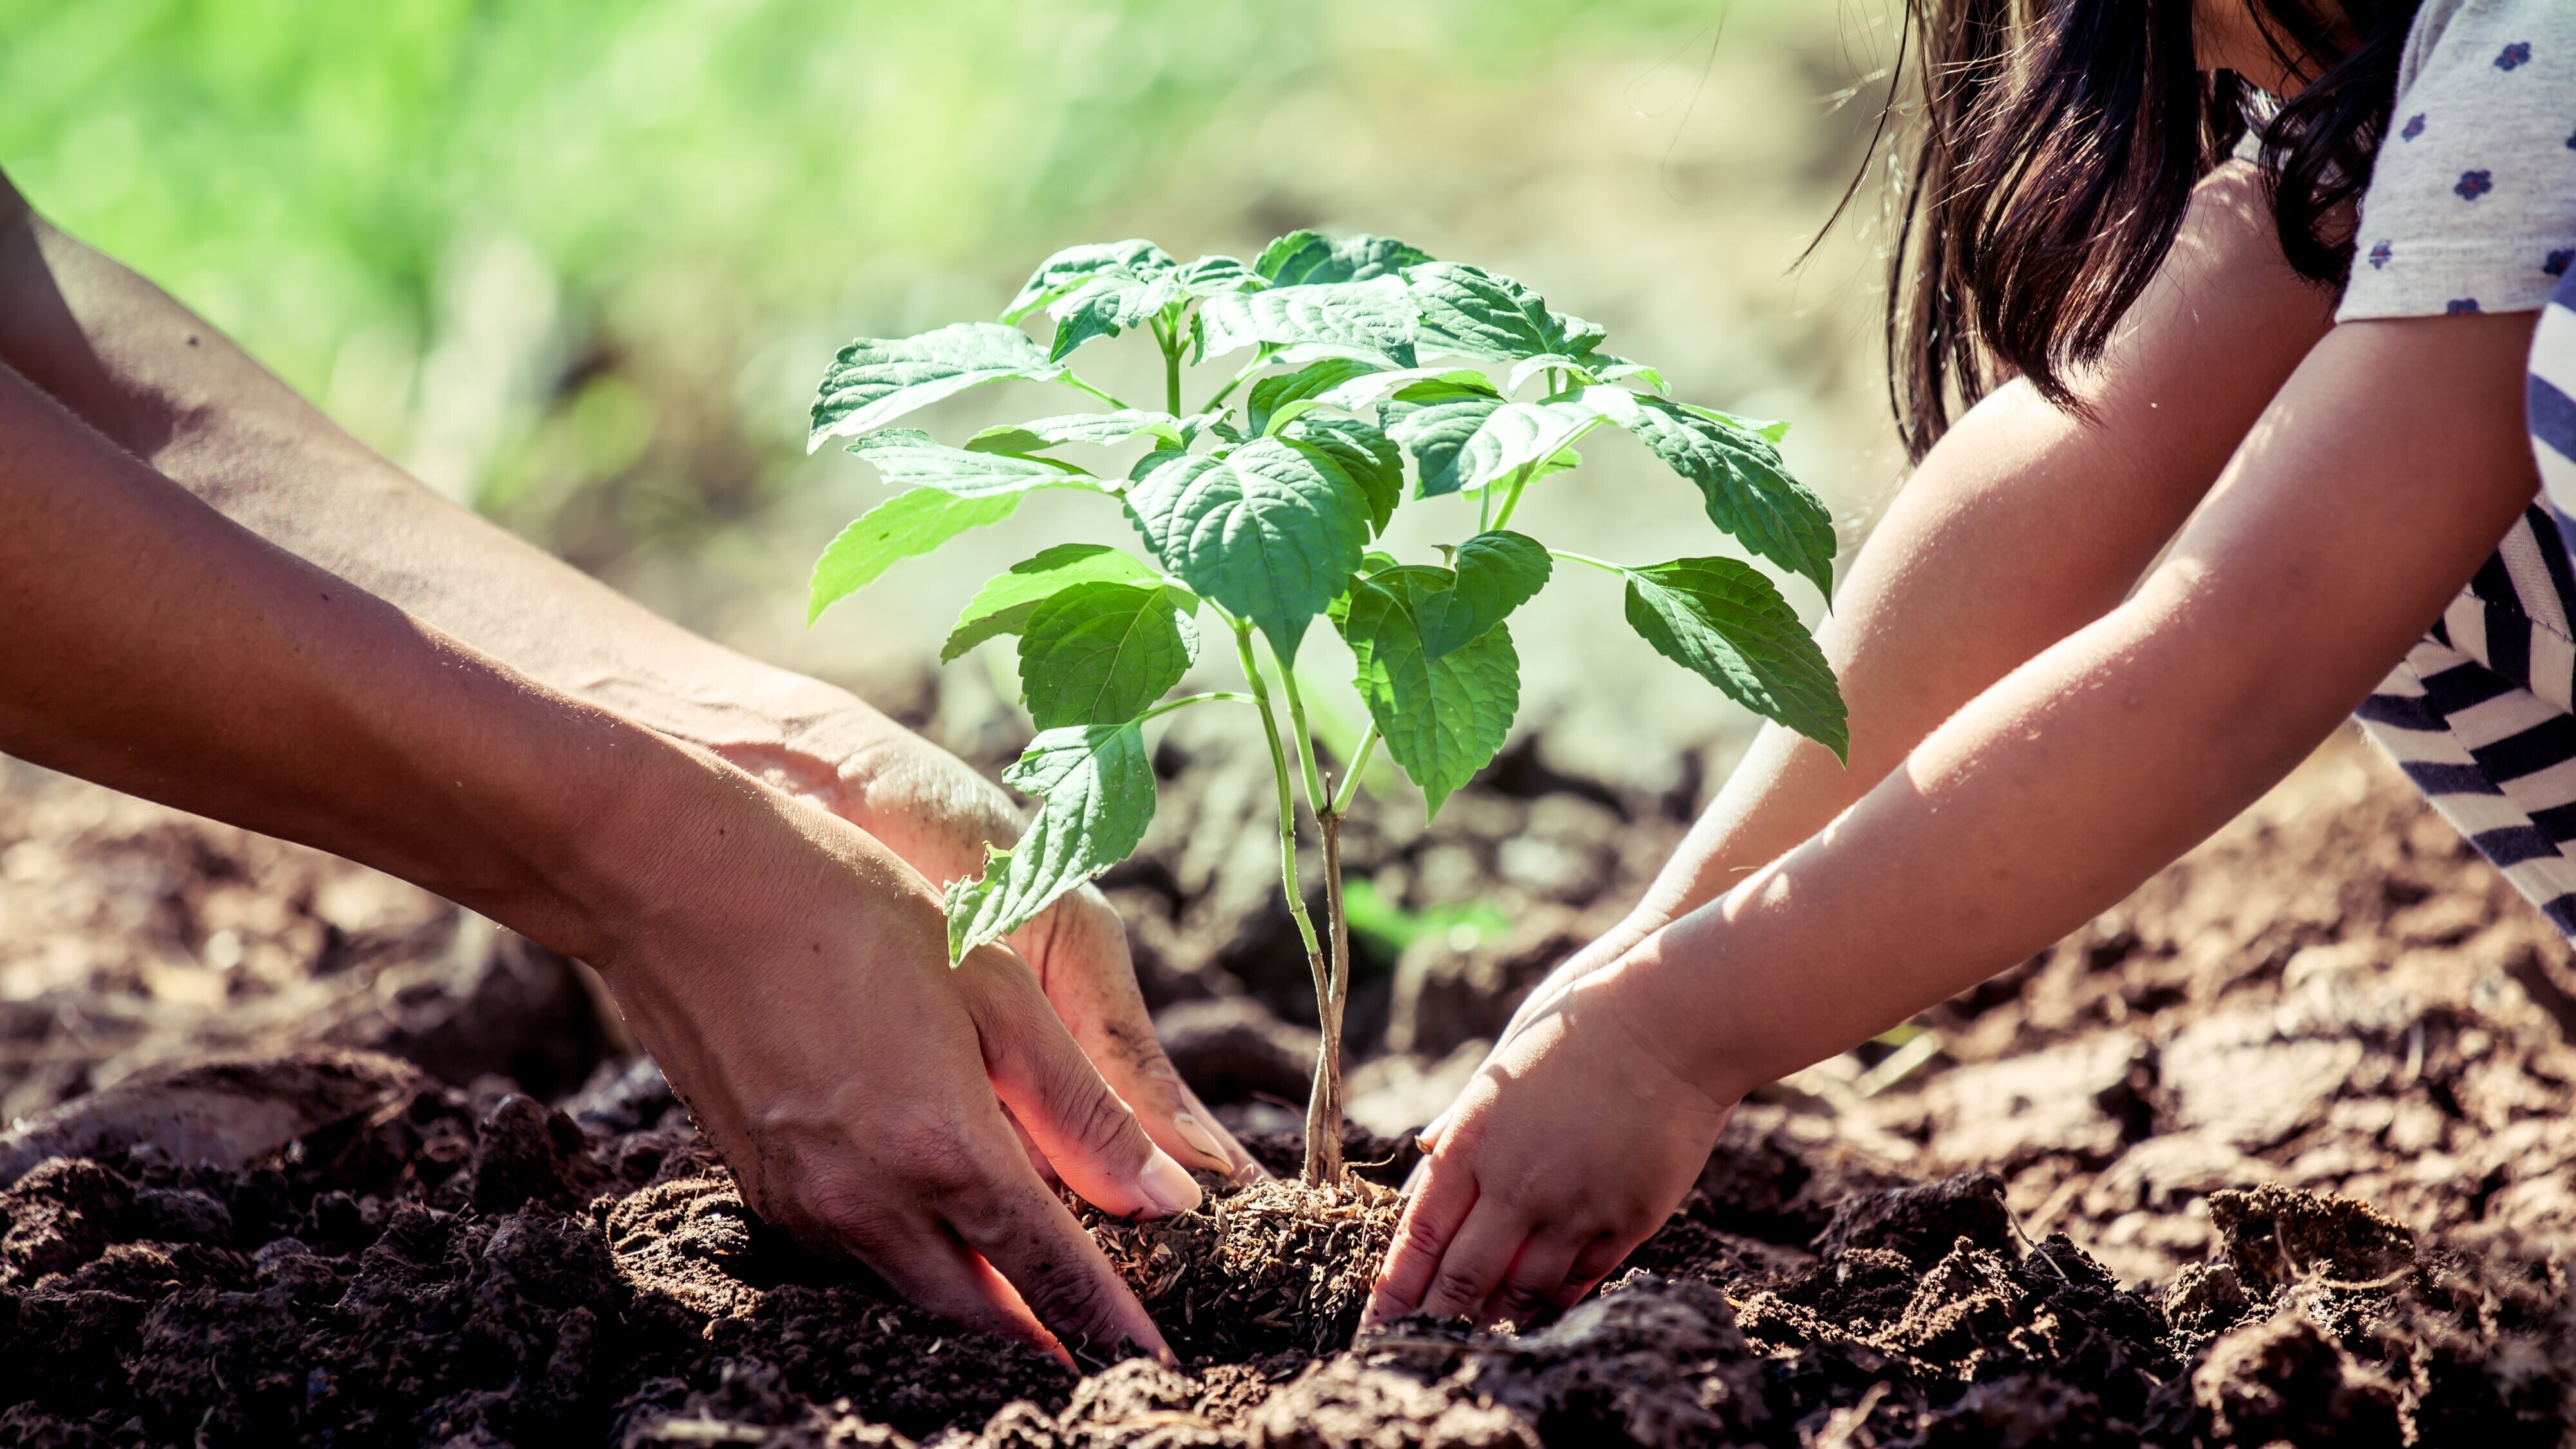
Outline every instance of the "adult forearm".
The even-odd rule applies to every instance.
[[[155,799],[338,852],[413,880],[573,953],[597,950],[600,914],[629,911],[638,862],[613,860],[618,844],[652,836],[626,824],[674,778],[724,769],[606,711],[566,698],[239,528],[96,435],[9,369],[0,373],[0,611],[11,621],[0,649],[0,749]]]
[[[750,763],[813,774],[857,748],[850,740],[817,738],[880,720],[844,693],[752,661],[673,624],[420,484],[353,438],[194,314],[149,282],[28,213],[0,180],[0,357],[110,439],[248,529],[550,685]]]

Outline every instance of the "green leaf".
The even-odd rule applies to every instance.
[[[1140,434],[1151,434],[1174,448],[1186,446],[1185,420],[1159,411],[1128,409],[1115,412],[1056,416],[1023,423],[985,428],[966,442],[967,451],[1023,455],[1071,442],[1110,447]]]
[[[1261,280],[1241,260],[1230,256],[1206,255],[1181,268],[1177,275],[1182,288],[1189,296],[1202,298],[1259,287]]]
[[[1258,292],[1225,294],[1209,299],[1199,311],[1207,330],[1206,353],[1215,356],[1249,345],[1295,346],[1317,356],[1340,356],[1409,368],[1414,362],[1413,345],[1419,315],[1403,284],[1390,276],[1363,282],[1296,286]]]
[[[1382,533],[1400,502],[1403,482],[1402,455],[1393,440],[1377,427],[1355,419],[1300,417],[1290,420],[1277,435],[1284,440],[1323,455],[1357,484],[1367,503],[1372,533]]]
[[[1429,254],[1398,240],[1362,234],[1336,239],[1311,230],[1298,230],[1272,241],[1253,265],[1255,273],[1274,288],[1365,281],[1399,272],[1402,268],[1432,261]]]
[[[1675,471],[1701,488],[1708,517],[1754,552],[1807,579],[1830,597],[1836,543],[1831,513],[1818,495],[1790,475],[1770,439],[1731,420],[1655,396],[1633,396],[1613,388],[1586,390],[1632,398],[1633,413],[1618,420]]]
[[[1055,253],[1043,261],[1003,313],[1000,321],[1012,323],[1105,275],[1121,275],[1130,278],[1174,270],[1174,260],[1158,246],[1141,238],[1117,242],[1075,245]]]
[[[1427,609],[1422,612],[1425,647],[1436,659],[1478,638],[1539,592],[1552,575],[1552,560],[1545,547],[1526,535],[1506,530],[1489,530],[1468,539],[1454,551],[1450,601],[1437,620]]]
[[[1401,398],[1389,410],[1404,409],[1390,424],[1389,432],[1413,453],[1417,466],[1417,495],[1427,498],[1484,487],[1526,465],[1536,465],[1552,458],[1605,419],[1578,396],[1561,396],[1537,402],[1508,402],[1471,395],[1452,401],[1420,405]]]
[[[1513,279],[1462,264],[1432,263],[1407,269],[1406,283],[1422,313],[1422,344],[1433,351],[1506,362],[1555,354],[1578,357],[1590,352],[1606,333],[1598,325],[1550,310],[1540,296]]]
[[[1306,626],[1343,590],[1366,545],[1370,504],[1358,484],[1339,468],[1320,465],[1312,455],[1279,439],[1255,439],[1221,459],[1199,454],[1157,454],[1125,492],[1131,516],[1164,567],[1202,595],[1264,630],[1281,660],[1292,662]]]
[[[964,496],[932,488],[917,488],[882,503],[848,525],[818,558],[809,583],[809,625],[831,604],[873,581],[892,563],[904,557],[928,553],[968,529],[1001,521],[1013,512],[1026,491]]]
[[[1630,623],[1657,651],[1695,671],[1749,709],[1826,745],[1848,763],[1847,711],[1833,674],[1817,644],[1767,577],[1742,560],[1690,557],[1627,571],[1626,615]]]
[[[1560,353],[1548,353],[1522,359],[1512,367],[1503,391],[1507,393],[1517,392],[1532,375],[1551,368],[1573,373],[1577,383],[1598,380],[1587,364],[1587,360]]]
[[[842,349],[822,380],[812,411],[809,454],[832,437],[865,434],[907,413],[983,383],[1012,378],[1043,381],[1059,376],[1064,369],[1050,362],[1029,337],[1015,328],[992,323],[961,323],[902,339],[861,339]]]
[[[1406,567],[1387,570],[1355,583],[1336,620],[1358,663],[1354,683],[1383,735],[1390,757],[1425,793],[1430,814],[1495,756],[1507,737],[1519,697],[1518,661],[1506,626],[1498,624],[1465,645],[1436,658],[1427,648],[1417,607],[1425,597],[1447,593],[1436,580],[1448,570]]]
[[[989,638],[1020,631],[1038,604],[1075,584],[1102,582],[1129,584],[1159,583],[1162,575],[1150,565],[1121,550],[1094,544],[1065,544],[1049,548],[989,580],[968,603],[942,649],[941,662],[952,662]],[[1193,612],[1196,598],[1182,595]]]
[[[1664,376],[1658,368],[1595,352],[1590,358],[1593,375],[1603,384],[1632,378],[1641,382],[1652,391],[1660,393],[1668,390]]]
[[[1049,351],[1049,361],[1060,361],[1085,343],[1103,337],[1113,337],[1156,316],[1186,295],[1177,274],[1166,265],[1164,270],[1140,274],[1113,272],[1093,277],[1047,306],[1057,326]]]
[[[1338,357],[1319,360],[1296,371],[1263,378],[1252,386],[1246,403],[1247,427],[1255,436],[1272,432],[1275,413],[1292,403],[1317,401],[1353,380],[1383,374],[1383,369],[1375,363],[1355,358]]]
[[[878,468],[888,482],[905,487],[929,487],[964,496],[1023,491],[1031,487],[1080,481],[1098,485],[1091,475],[1060,461],[949,447],[914,429],[888,429],[853,440],[847,448]]]
[[[978,946],[1002,939],[1044,911],[1053,902],[1132,853],[1152,820],[1155,804],[1155,779],[1139,725],[1131,723],[1050,729],[1039,734],[1003,778],[1009,785],[1043,798],[1036,817],[1013,848],[989,851],[984,875],[950,881],[944,896],[952,966]]]
[[[1392,396],[1418,402],[1449,400],[1471,396],[1494,397],[1498,395],[1486,374],[1472,369],[1412,368],[1387,370],[1370,370],[1320,395],[1323,405],[1350,412],[1365,412],[1380,405]]]
[[[1018,650],[1024,703],[1040,729],[1089,724],[1117,724],[1136,718],[1166,694],[1196,659],[1199,635],[1190,614],[1199,601],[1189,596],[1186,610],[1159,584],[1104,582],[1075,583],[1041,602],[1028,614]]]

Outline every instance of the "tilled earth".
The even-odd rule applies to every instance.
[[[0,1444],[497,1444],[1498,1445],[1616,1442],[1774,1445],[2563,1444],[2576,1403],[2576,1310],[2565,1243],[2576,1214],[2570,952],[2382,766],[2346,743],[2087,931],[1887,1040],[1768,1088],[1739,1112],[1686,1205],[1593,1302],[1517,1338],[1416,1319],[1340,1349],[1393,1209],[1370,1187],[1319,1213],[1268,1187],[1218,1198],[1191,1223],[1096,1229],[1168,1326],[1186,1362],[1070,1369],[911,1312],[858,1270],[814,1259],[761,1227],[575,969],[398,884],[324,858],[0,763],[0,1108],[20,1116],[0,1151]],[[1352,833],[1352,859],[1380,900],[1353,1014],[1355,1118],[1350,1156],[1384,1184],[1410,1166],[1398,1130],[1426,1118],[1536,976],[1630,900],[1685,823],[1696,782],[1658,792],[1560,775],[1522,747],[1423,830],[1402,806]],[[1145,853],[1108,883],[1137,931],[1141,973],[1176,1062],[1282,1167],[1312,1021],[1245,759],[1186,737],[1166,748],[1167,801]]]

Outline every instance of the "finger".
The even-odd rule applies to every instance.
[[[1129,1345],[1168,1364],[1176,1361],[1164,1339],[1099,1248],[1060,1201],[1024,1172],[1016,1182],[999,1181],[967,1198],[947,1205],[946,1219],[961,1240],[989,1262],[1036,1317],[1077,1360],[1099,1365],[1118,1360]]]
[[[1579,1254],[1590,1244],[1593,1234],[1572,1232],[1538,1232],[1527,1238],[1479,1315],[1480,1324],[1506,1320],[1517,1327],[1526,1327],[1550,1307]]]
[[[1155,1033],[1132,969],[1124,925],[1102,897],[1088,892],[1068,896],[1024,933],[1027,958],[1038,972],[1042,989],[1072,1037],[1158,1145],[1186,1166],[1245,1181],[1268,1173],[1202,1104],[1172,1066]]]
[[[1002,1114],[1022,1147],[1031,1167],[1049,1187],[1060,1187],[1062,1183],[1052,1164],[1039,1148],[1025,1126],[1004,1106]]]
[[[1057,1337],[1042,1324],[1016,1289],[943,1223],[927,1220],[897,1235],[884,1233],[880,1218],[879,1243],[859,1250],[859,1256],[882,1277],[898,1297],[929,1313],[960,1325],[1032,1344],[1068,1365],[1079,1368]]]
[[[1409,1196],[1386,1261],[1377,1278],[1363,1319],[1370,1324],[1382,1323],[1418,1311],[1450,1242],[1477,1202],[1477,1187],[1472,1175],[1459,1168],[1442,1171],[1436,1159],[1427,1159],[1416,1169],[1420,1187],[1408,1181]]]
[[[1420,1311],[1441,1319],[1477,1316],[1503,1278],[1528,1236],[1527,1225],[1519,1213],[1506,1209],[1499,1199],[1483,1197],[1450,1241],[1421,1301]]]
[[[1564,1281],[1553,1296],[1552,1306],[1559,1311],[1569,1308],[1586,1296],[1624,1260],[1635,1245],[1607,1233],[1595,1238],[1579,1252],[1567,1270]]]
[[[995,1092],[1068,1187],[1104,1211],[1123,1217],[1164,1217],[1195,1209],[1203,1195],[1189,1173],[1153,1142],[1068,1034],[1025,965],[1007,950],[992,946],[972,953],[958,970]]]

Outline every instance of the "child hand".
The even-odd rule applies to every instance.
[[[1659,1002],[1656,975],[1669,967],[1631,956],[1607,966],[1571,961],[1532,995],[1539,1008],[1521,1013],[1453,1107],[1426,1137],[1429,1150],[1372,1297],[1367,1321],[1381,1322],[1413,1312],[1521,1325],[1578,1300],[1665,1221],[1697,1178],[1732,1108],[1667,1065],[1678,1059],[1641,1024],[1683,1020]]]

